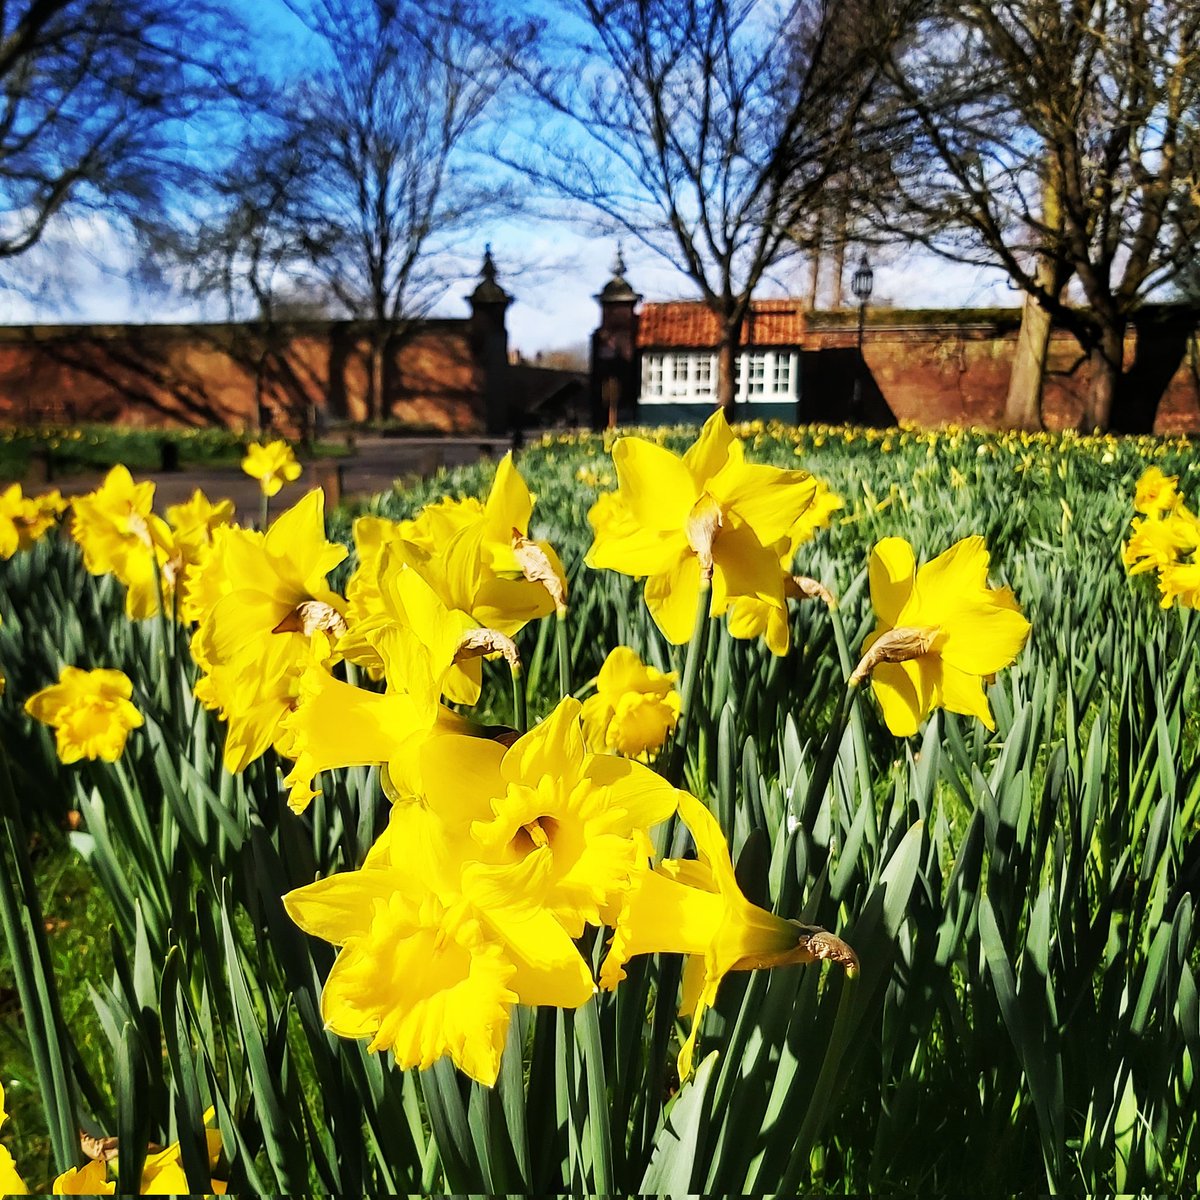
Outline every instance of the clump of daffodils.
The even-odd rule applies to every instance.
[[[553,616],[562,635],[569,617],[568,580],[553,546],[533,536],[534,498],[509,455],[500,463],[487,498],[442,499],[406,522],[363,516],[354,525],[355,568],[343,597],[330,581],[349,551],[326,537],[323,493],[311,491],[264,531],[236,526],[231,505],[197,495],[158,518],[151,487],[115,468],[101,488],[77,503],[73,527],[90,571],[113,573],[126,584],[131,617],[171,611],[194,626],[189,648],[201,672],[195,694],[226,721],[225,767],[239,771],[272,746],[287,760],[288,805],[300,813],[319,792],[322,773],[376,765],[392,806],[387,826],[358,868],[315,880],[285,896],[287,910],[299,927],[339,948],[320,1001],[329,1030],[391,1053],[400,1067],[426,1067],[444,1057],[484,1085],[496,1082],[514,1004],[576,1008],[623,981],[629,960],[653,952],[685,955],[680,1011],[690,1020],[678,1061],[681,1078],[691,1073],[703,1020],[728,973],[829,960],[855,971],[855,951],[829,931],[797,923],[749,902],[738,884],[725,835],[704,803],[649,766],[672,735],[686,742],[687,713],[701,691],[707,622],[722,617],[731,637],[762,640],[779,657],[790,649],[789,600],[835,599],[819,581],[794,573],[803,546],[828,524],[842,501],[809,473],[747,462],[745,446],[718,411],[686,454],[674,455],[656,438],[620,437],[611,445],[618,490],[600,495],[588,516],[596,536],[586,564],[643,579],[647,609],[670,644],[688,646],[685,672],[655,670],[629,645],[611,649],[584,703],[567,694],[542,722],[527,730],[519,634],[530,622]],[[847,696],[869,677],[890,730],[907,736],[939,705],[994,726],[984,684],[1018,655],[1030,630],[1011,592],[988,584],[989,559],[982,538],[968,538],[920,567],[908,542],[888,537],[872,553],[869,580],[877,619]],[[124,675],[66,669],[60,683],[29,699],[29,713],[55,725],[63,756],[116,758],[139,718]],[[514,730],[475,718],[487,660],[512,677]],[[284,443],[252,448],[244,465],[270,497],[300,472]],[[585,933],[609,930],[608,950],[595,973],[579,944]],[[691,837],[685,858],[658,854],[670,821]],[[67,1180],[77,1192],[112,1189],[95,1164]]]
[[[1138,515],[1132,519],[1130,536],[1123,548],[1123,560],[1130,575],[1156,571],[1162,608],[1169,608],[1177,601],[1183,607],[1200,608],[1200,560],[1196,559],[1200,545],[1200,518],[1188,509],[1178,489],[1178,477],[1165,475],[1158,467],[1152,466],[1143,473],[1136,484],[1133,505]]]

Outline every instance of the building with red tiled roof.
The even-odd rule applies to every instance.
[[[597,297],[602,309],[601,325],[593,337],[593,402],[598,422],[638,421],[658,423],[687,422],[705,419],[716,403],[720,328],[716,315],[701,301],[650,302],[638,307],[641,298],[623,277],[624,263],[618,255],[613,278]],[[742,329],[737,365],[737,404],[740,416],[797,420],[800,388],[800,353],[807,325],[802,303],[794,299],[755,299]]]

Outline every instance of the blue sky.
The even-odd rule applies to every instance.
[[[0,291],[0,323],[222,320],[228,315],[221,300],[202,303],[177,295],[147,294],[131,280],[131,257],[101,215],[59,224],[45,244],[8,267],[11,286]],[[484,242],[491,242],[503,284],[515,298],[509,313],[510,344],[526,354],[583,344],[597,323],[598,310],[593,297],[610,276],[616,240],[598,236],[582,222],[523,220],[498,220],[478,230],[478,250],[466,250],[472,263],[482,258]],[[922,252],[873,253],[876,270],[875,303],[917,307],[1019,304],[1001,273],[954,265]],[[627,277],[648,299],[692,298],[696,293],[692,283],[650,250],[626,243]],[[262,0],[246,13],[263,33],[280,68],[303,57],[303,29],[281,0]],[[777,270],[760,295],[805,294],[807,270],[798,260]],[[444,316],[466,315],[465,297],[474,285],[473,276],[466,274],[448,288],[434,310]]]

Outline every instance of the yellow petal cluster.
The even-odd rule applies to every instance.
[[[319,772],[350,766],[385,764],[392,787],[409,796],[420,788],[419,755],[426,738],[446,732],[466,732],[471,724],[440,702],[455,665],[455,655],[463,629],[460,615],[448,612],[418,573],[403,568],[388,577],[386,589],[397,609],[413,622],[377,627],[369,643],[382,664],[386,688],[382,694],[335,679],[324,662],[311,661],[303,672],[294,709],[283,721],[281,751],[296,762],[287,779],[290,807],[300,813],[317,793],[313,781]]]
[[[71,533],[82,549],[85,568],[94,575],[112,574],[127,587],[126,612],[131,619],[146,619],[159,613],[161,605],[170,613],[176,551],[173,535],[165,522],[152,511],[155,487],[150,480],[135,484],[127,468],[114,465],[99,488],[72,501]]]
[[[188,573],[189,611],[199,623],[191,641],[192,654],[206,675],[196,685],[196,694],[206,706],[217,709],[228,724],[224,763],[230,771],[240,771],[273,744],[288,739],[282,723],[299,696],[302,673],[312,661],[325,662],[331,657],[331,642],[344,628],[344,600],[329,588],[325,577],[346,557],[346,549],[325,540],[324,493],[316,488],[278,519],[267,533],[223,525],[214,529],[212,544]]]
[[[1189,510],[1178,490],[1178,477],[1164,475],[1160,469],[1152,466],[1143,473],[1135,486],[1134,507],[1140,515],[1132,519],[1130,536],[1123,548],[1123,560],[1130,576],[1157,570],[1162,608],[1170,608],[1177,600],[1182,607],[1200,608],[1200,562],[1196,559],[1200,546],[1200,517]]]
[[[659,749],[675,727],[680,714],[681,698],[674,685],[677,679],[676,672],[663,673],[643,663],[635,651],[628,646],[618,646],[609,653],[597,678],[597,692],[584,702],[582,710],[585,738],[589,749],[596,752],[614,752],[628,757],[639,758]]]
[[[58,683],[38,691],[26,701],[25,710],[33,718],[55,729],[58,757],[67,764],[84,759],[115,762],[123,752],[129,731],[143,725],[143,717],[131,702],[132,682],[122,671],[111,669],[83,670],[73,666],[64,666]]]
[[[910,736],[935,707],[977,717],[989,729],[995,728],[984,686],[985,680],[1014,661],[1026,642],[1030,628],[1010,591],[988,586],[989,555],[983,537],[967,537],[918,569],[911,545],[898,536],[881,540],[872,551],[869,568],[870,593],[878,625],[862,646],[868,656],[876,642],[895,631],[905,634],[906,647],[899,661],[880,661],[870,670],[873,687],[889,730],[897,736]]]
[[[300,477],[302,470],[288,442],[276,440],[265,444],[253,443],[247,447],[247,452],[241,463],[242,471],[258,481],[263,495],[267,497],[275,497],[286,483],[292,483]]]
[[[29,1190],[17,1171],[15,1163],[10,1153],[6,1147],[0,1145],[0,1196],[29,1194]],[[4,1089],[0,1084],[0,1128],[6,1122],[7,1118],[4,1101]]]
[[[19,551],[27,550],[49,530],[56,525],[58,517],[65,511],[67,504],[57,490],[33,497],[24,497],[20,483],[14,483],[0,493],[0,559],[7,560]]]
[[[383,666],[371,645],[371,634],[383,625],[404,623],[381,586],[381,571],[409,567],[428,583],[446,609],[462,614],[475,626],[494,630],[511,637],[530,621],[555,611],[554,591],[533,576],[517,549],[527,538],[534,500],[508,453],[500,462],[487,501],[447,499],[428,506],[413,520],[396,522],[374,517],[357,518],[353,529],[358,566],[347,587],[347,619],[350,631],[340,648],[347,659],[367,668],[378,679]],[[478,662],[449,684],[448,694],[452,700],[472,704],[478,699]],[[554,549],[545,541],[533,543],[542,554],[557,585],[565,597],[566,575]]]
[[[182,1161],[180,1146],[177,1141],[164,1149],[147,1155],[143,1165],[138,1195],[192,1195]],[[93,1160],[81,1168],[71,1168],[56,1178],[53,1189],[54,1195],[115,1195],[118,1160],[114,1158],[109,1161]],[[205,1128],[210,1173],[216,1168],[223,1146],[220,1130]],[[228,1189],[225,1182],[214,1178],[209,1181],[210,1194],[224,1195]],[[205,1126],[211,1126],[216,1112],[210,1107],[205,1114]]]
[[[853,970],[858,966],[854,953],[844,942],[823,930],[783,919],[747,901],[738,885],[727,844],[715,819],[696,798],[681,792],[677,806],[696,846],[698,859],[664,860],[651,869],[647,862],[635,876],[615,920],[609,951],[601,968],[600,986],[611,990],[625,977],[624,964],[633,956],[657,951],[687,954],[680,1011],[691,1015],[691,1031],[679,1054],[678,1067],[681,1080],[691,1073],[695,1045],[704,1012],[714,1004],[721,980],[730,972],[831,959]]]
[[[421,796],[394,806],[391,822],[360,870],[317,881],[284,897],[290,916],[306,931],[342,947],[321,999],[328,1027],[344,1037],[371,1037],[370,1049],[391,1049],[402,1067],[425,1067],[445,1055],[479,1082],[494,1084],[513,1003],[578,1007],[594,993],[590,970],[573,943],[588,925],[602,925],[617,909],[646,853],[647,831],[673,813],[679,792],[642,765],[585,751],[579,702],[566,698],[542,724],[507,748],[494,741],[451,734],[426,740],[421,750]]]
[[[745,462],[743,444],[735,438],[721,410],[708,419],[696,443],[681,457],[652,442],[636,437],[620,437],[612,449],[619,490],[600,496],[588,515],[596,537],[585,561],[591,566],[646,578],[644,597],[655,623],[670,642],[681,645],[690,638],[704,580],[711,574],[710,615],[731,614],[730,633],[737,637],[763,635],[771,652],[783,656],[790,644],[785,587],[794,544],[805,537],[804,515],[817,498],[817,483],[808,473]]]

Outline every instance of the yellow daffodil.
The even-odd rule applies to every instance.
[[[338,644],[338,651],[353,663],[366,666],[374,677],[380,678],[386,673],[378,642],[390,630],[409,630],[427,649],[430,666],[440,688],[451,702],[472,705],[479,700],[482,677],[481,660],[477,657],[458,659],[457,654],[465,633],[481,626],[463,609],[448,607],[444,599],[445,589],[438,589],[439,574],[410,567],[408,559],[413,546],[394,542],[382,548],[377,558],[370,612],[362,608],[363,590],[357,592],[359,619],[348,627]]]
[[[155,485],[147,480],[136,485],[126,467],[114,465],[97,491],[73,499],[71,533],[81,547],[86,569],[94,575],[114,574],[127,588],[126,611],[131,619],[146,619],[160,612],[160,602],[169,609],[176,551],[173,537],[166,523],[152,512]]]
[[[30,1192],[17,1171],[15,1163],[10,1153],[6,1147],[0,1145],[0,1197],[10,1195],[26,1195]],[[4,1102],[4,1089],[0,1084],[0,1128],[6,1122],[7,1118]]]
[[[144,1161],[138,1195],[191,1195],[178,1141],[165,1149],[148,1154]],[[93,1160],[81,1168],[71,1168],[55,1179],[53,1193],[57,1195],[110,1195],[116,1192],[117,1158],[108,1161]],[[216,1112],[210,1107],[205,1114],[206,1138],[210,1173],[215,1169],[222,1150],[222,1139],[219,1130],[209,1128]],[[210,1194],[226,1195],[227,1183],[216,1179],[209,1179]]]
[[[1135,485],[1134,507],[1137,512],[1151,516],[1157,516],[1167,513],[1175,507],[1178,497],[1177,487],[1178,477],[1165,475],[1158,466],[1151,466],[1141,476]]]
[[[387,689],[382,695],[336,679],[322,663],[314,661],[304,671],[293,711],[282,719],[281,753],[296,761],[286,781],[290,789],[289,806],[301,813],[317,793],[312,783],[319,772],[352,766],[386,764],[392,788],[407,796],[420,789],[419,752],[427,737],[453,732],[468,732],[471,723],[439,702],[450,656],[436,663],[428,646],[412,629],[397,627],[383,630],[375,643],[384,663]]]
[[[1159,573],[1159,584],[1162,608],[1169,608],[1178,600],[1180,606],[1193,609],[1200,608],[1200,561],[1189,563],[1173,563],[1163,566]]]
[[[784,655],[789,644],[782,556],[787,552],[789,535],[816,495],[816,482],[806,473],[744,462],[743,444],[735,439],[721,411],[707,421],[699,438],[682,458],[643,438],[622,437],[612,449],[619,484],[617,492],[601,496],[588,514],[596,536],[585,562],[591,567],[611,569],[634,576],[646,576],[645,599],[654,621],[670,642],[681,645],[691,637],[704,580],[711,578],[710,615],[721,616],[743,597],[753,597],[774,610],[772,619],[764,622],[769,650]]]
[[[680,1013],[691,1013],[691,1031],[678,1057],[680,1079],[691,1074],[694,1048],[704,1013],[714,1004],[721,980],[730,972],[830,959],[857,970],[857,960],[849,946],[824,930],[783,919],[747,901],[738,885],[726,841],[716,821],[698,800],[683,792],[678,797],[679,812],[695,841],[698,860],[667,860],[637,873],[617,915],[609,951],[601,968],[600,985],[610,991],[625,977],[624,964],[633,956],[657,951],[689,955],[684,975]]]
[[[681,698],[675,687],[676,672],[663,673],[644,664],[633,649],[618,645],[607,657],[597,678],[597,693],[583,702],[582,715],[585,737],[589,749],[596,752],[613,752],[635,758],[659,749],[676,725],[680,714]]]
[[[84,670],[71,666],[64,666],[58,683],[42,689],[27,700],[24,710],[33,718],[55,729],[58,756],[62,762],[70,764],[83,758],[113,762],[122,755],[129,731],[143,725],[143,717],[131,702],[132,682],[122,671],[110,669]]]
[[[371,1037],[371,1049],[390,1048],[402,1067],[429,1065],[447,1053],[470,1076],[489,1085],[496,1079],[512,1003],[579,1007],[594,992],[591,973],[571,940],[616,911],[649,845],[646,830],[674,812],[677,791],[646,768],[610,755],[589,755],[584,748],[578,701],[566,700],[539,726],[506,749],[494,741],[451,735],[429,738],[420,750],[421,798],[394,806],[388,829],[370,852],[362,869],[318,881],[284,897],[289,914],[305,931],[343,947],[322,993],[322,1011],[331,1030],[345,1037]]]
[[[200,623],[191,641],[193,656],[208,676],[197,684],[196,695],[209,707],[218,709],[229,725],[224,757],[228,770],[239,771],[284,734],[281,723],[299,695],[301,675],[313,658],[329,659],[330,642],[344,630],[344,601],[328,587],[326,576],[347,555],[344,547],[327,542],[324,531],[324,493],[317,488],[281,516],[267,533],[225,526],[215,529],[211,546],[188,576],[190,603]]]
[[[247,446],[247,452],[241,463],[242,469],[246,474],[258,481],[263,495],[269,498],[277,495],[284,485],[298,480],[303,471],[288,443],[280,439],[264,444],[254,443]]]
[[[57,490],[35,497],[24,497],[20,483],[15,483],[0,493],[0,559],[10,559],[15,553],[28,549],[56,524],[58,517],[68,506]]]
[[[897,736],[910,736],[935,707],[978,717],[989,730],[995,728],[984,687],[984,680],[1013,662],[1024,645],[1030,628],[1008,589],[988,587],[989,556],[982,536],[966,538],[917,570],[912,547],[903,538],[891,537],[878,542],[870,556],[870,591],[878,625],[864,643],[864,658],[855,674],[855,682],[869,672],[887,727]]]
[[[166,510],[166,520],[172,530],[177,558],[172,564],[178,597],[177,603],[180,618],[186,621],[197,619],[198,613],[190,598],[187,582],[189,569],[197,566],[211,545],[213,530],[233,523],[235,512],[233,500],[210,501],[203,491],[197,488],[188,501],[169,506]]]
[[[1200,547],[1200,521],[1180,503],[1169,512],[1133,519],[1130,538],[1123,547],[1122,556],[1130,575],[1168,567]]]
[[[784,578],[785,596],[794,597],[799,593],[792,583],[795,561],[801,546],[830,524],[833,513],[844,507],[842,499],[822,481],[813,477],[815,492],[811,503],[805,508],[789,531],[780,556],[780,565]],[[727,610],[727,624],[731,636],[748,640],[763,636],[769,644],[787,644],[788,633],[786,609],[781,611],[774,602],[774,597],[764,599],[755,593],[734,597]]]

